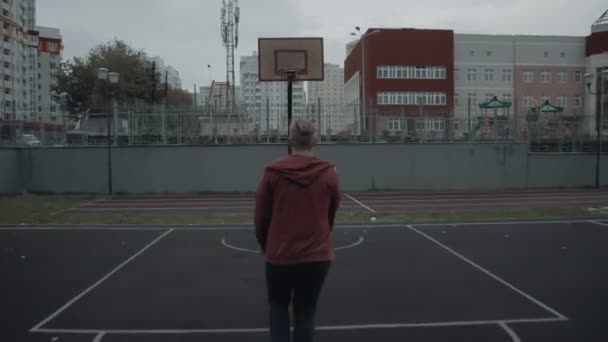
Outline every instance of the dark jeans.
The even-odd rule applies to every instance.
[[[293,338],[294,342],[312,342],[314,338],[316,308],[319,296],[331,264],[330,262],[320,262],[292,265],[278,265],[266,264],[266,276],[270,309],[271,342],[290,342],[290,334],[289,306],[293,303],[293,321],[294,329]]]

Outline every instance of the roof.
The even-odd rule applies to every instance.
[[[479,104],[479,107],[483,109],[507,108],[510,108],[512,104],[510,101],[503,101],[499,100],[495,95],[492,99],[486,102]]]
[[[608,10],[607,10],[593,23],[592,28],[592,32],[601,32],[608,31]]]
[[[562,112],[564,108],[556,106],[550,103],[549,100],[546,100],[543,105],[539,106],[541,107],[531,108],[532,113],[533,112],[543,112],[554,113],[558,113]]]

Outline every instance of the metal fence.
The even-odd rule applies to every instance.
[[[116,145],[189,145],[224,144],[287,143],[287,109],[285,105],[267,103],[255,106],[239,106],[232,110],[210,106],[191,108],[168,108],[164,106],[146,106],[118,107],[111,113],[83,113],[74,121],[65,125],[18,121],[0,121],[0,144],[13,146],[100,145],[109,143]],[[451,113],[428,113],[419,109],[410,113],[404,111],[389,113],[382,107],[372,108],[365,115],[361,115],[359,106],[333,105],[294,105],[294,119],[305,118],[315,121],[318,126],[318,143],[415,143],[438,142],[478,142],[509,141],[528,142],[532,152],[592,152],[597,150],[595,119],[587,116],[567,117],[552,114],[536,116],[526,115],[480,115],[467,119]],[[603,151],[608,151],[608,119],[604,122]]]

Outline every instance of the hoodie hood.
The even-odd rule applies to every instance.
[[[301,186],[308,187],[325,172],[329,169],[336,167],[331,163],[323,160],[315,156],[299,155],[293,155],[272,163],[267,166],[267,170],[271,171]]]

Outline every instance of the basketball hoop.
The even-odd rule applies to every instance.
[[[278,73],[282,76],[284,80],[291,81],[293,81],[292,82],[297,80],[298,76],[304,73],[304,70],[300,69],[283,69],[278,71]]]

